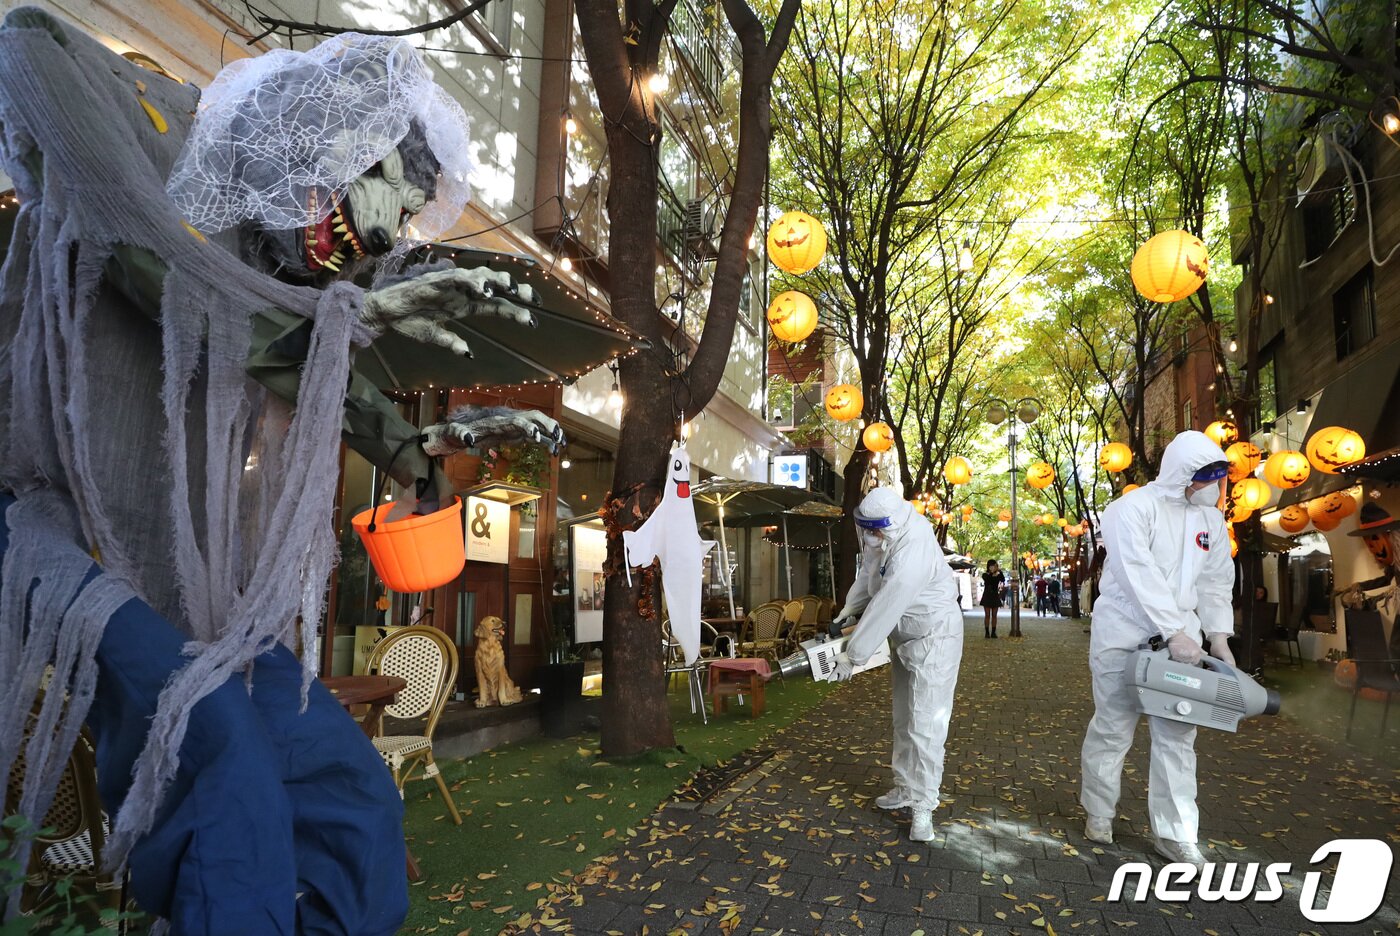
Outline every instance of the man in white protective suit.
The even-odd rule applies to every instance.
[[[911,808],[913,821],[910,837],[912,841],[930,841],[934,838],[932,816],[938,804],[944,762],[944,752],[963,643],[963,622],[954,579],[930,524],[892,488],[878,487],[867,493],[854,517],[861,535],[861,564],[836,623],[861,616],[833,678],[845,680],[876,653],[887,638],[891,641],[894,788],[874,801],[883,809]]]
[[[1095,711],[1083,742],[1081,802],[1087,814],[1085,836],[1092,841],[1111,844],[1123,766],[1138,720],[1130,662],[1134,650],[1155,636],[1163,638],[1173,660],[1191,665],[1201,662],[1203,634],[1213,656],[1234,666],[1227,640],[1233,631],[1232,590],[1235,575],[1225,521],[1218,507],[1229,465],[1221,448],[1200,431],[1184,431],[1166,446],[1157,480],[1110,504],[1102,516],[1101,527],[1107,554],[1099,598],[1094,607],[1090,656]],[[1172,861],[1201,865],[1205,862],[1197,844],[1195,727],[1152,716],[1148,805],[1156,852]]]

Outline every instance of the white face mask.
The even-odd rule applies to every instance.
[[[1199,507],[1214,507],[1219,503],[1220,492],[1218,483],[1214,483],[1205,487],[1189,492],[1187,498],[1190,503]]]
[[[861,530],[861,537],[862,543],[866,548],[879,549],[883,547],[886,540],[884,536],[877,532],[866,530]]]

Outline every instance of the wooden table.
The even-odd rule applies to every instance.
[[[369,706],[368,712],[360,722],[362,729],[368,737],[373,738],[378,735],[384,709],[395,701],[398,692],[405,688],[408,682],[402,677],[390,676],[364,675],[358,676],[326,677],[322,681],[341,705],[348,710],[352,705],[365,704]]]
[[[725,712],[728,697],[747,694],[751,696],[751,717],[757,717],[763,713],[765,705],[764,688],[771,671],[767,660],[760,658],[742,658],[732,659],[716,658],[711,660],[709,667],[709,675],[712,706],[717,715]]]
[[[395,701],[398,692],[406,687],[407,682],[403,677],[389,676],[364,675],[360,676],[325,677],[321,680],[340,704],[348,710],[352,705],[369,704],[369,711],[359,723],[366,736],[372,739],[378,735],[384,709]],[[415,882],[421,879],[421,872],[415,858],[405,844],[407,880]]]

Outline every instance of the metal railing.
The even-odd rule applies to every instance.
[[[718,51],[715,40],[715,22],[712,17],[708,23],[692,9],[690,4],[682,0],[674,9],[671,19],[671,29],[678,49],[693,70],[702,89],[718,104],[722,70]]]

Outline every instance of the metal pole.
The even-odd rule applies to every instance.
[[[790,546],[788,536],[788,528],[786,516],[786,512],[783,512],[782,519],[784,542],[783,553],[784,557],[787,583],[787,597],[790,602],[792,599],[792,579],[790,557]]]
[[[731,619],[737,617],[732,579],[728,558],[726,530],[724,519],[724,501],[722,498],[717,502],[720,532],[721,560],[721,565],[728,595],[730,614]]]
[[[835,577],[834,556],[830,525],[828,523],[827,528],[827,548],[831,579],[832,598],[834,603],[838,597],[836,595],[837,585]]]
[[[1009,417],[1010,428],[1009,433],[1010,465],[1011,473],[1011,495],[1010,499],[1011,519],[1010,525],[1011,535],[1011,567],[1012,573],[1010,589],[1011,595],[1010,636],[1021,637],[1020,626],[1019,587],[1020,563],[1018,548],[1018,533],[1016,499],[1017,480],[1016,475],[1016,439],[1015,422],[1017,418],[1014,414]]]

